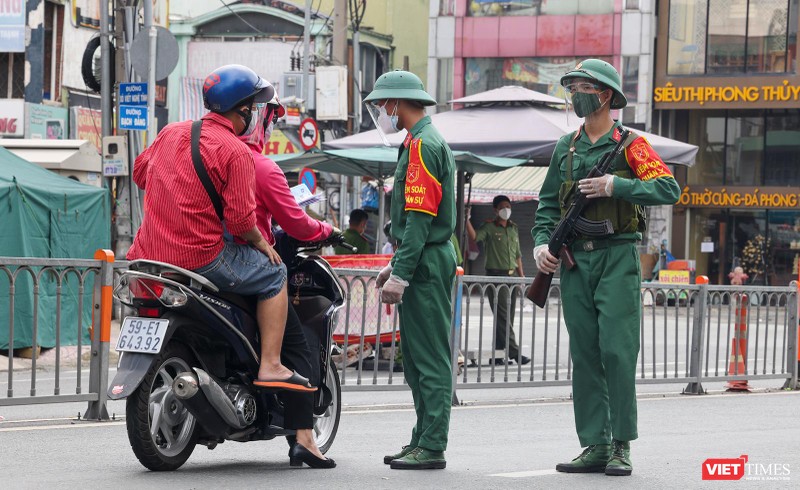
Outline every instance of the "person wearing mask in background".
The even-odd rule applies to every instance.
[[[621,124],[612,118],[610,111],[627,106],[617,70],[607,62],[589,58],[561,77],[561,84],[568,93],[577,116],[586,118],[584,124],[578,131],[561,138],[557,144],[542,188],[532,234],[535,243],[534,256],[539,270],[550,274],[555,272],[559,259],[548,251],[548,240],[577,191],[591,200],[583,214],[588,220],[611,220],[615,233],[600,237],[579,236],[570,246],[577,266],[570,270],[561,267],[560,275],[564,317],[569,334],[571,356],[573,364],[573,409],[578,438],[585,450],[571,462],[558,464],[555,470],[570,473],[603,472],[609,476],[631,475],[630,442],[638,438],[635,384],[636,363],[640,346],[641,284],[640,257],[636,246],[646,228],[643,205],[673,205],[680,197],[680,188],[668,168],[647,141],[633,133],[623,142]],[[597,178],[584,178],[593,167],[621,141],[625,148],[608,173]]]
[[[270,138],[275,122],[285,115],[285,110],[275,94],[259,112],[265,116],[258,120],[255,130],[251,134],[239,136],[251,151],[255,165],[255,190],[257,226],[270,245],[280,250],[287,247],[280,247],[273,232],[273,224],[279,225],[284,233],[302,242],[314,242],[324,240],[336,231],[331,225],[311,218],[301,208],[292,194],[285,175],[278,165],[262,153]],[[299,460],[314,468],[335,468],[335,462],[321,453],[313,437],[314,415],[314,393],[292,393],[286,392],[279,395],[284,407],[284,428],[296,430],[296,436],[290,440],[291,449],[289,455],[292,460]],[[291,303],[289,302],[281,355],[282,362],[309,380],[314,387],[319,384],[319,366],[309,347],[300,321]],[[295,250],[284,252],[285,261],[289,261]]]
[[[394,253],[395,249],[395,243],[391,236],[391,219],[385,223],[383,230],[387,240],[382,249],[382,254],[386,255],[390,255]]]
[[[425,107],[437,103],[425,90],[420,78],[410,72],[397,70],[382,75],[375,83],[373,91],[365,98],[366,107],[382,138],[388,146],[386,134],[405,129],[409,132],[399,152],[391,201],[392,235],[399,244],[390,264],[380,272],[375,285],[381,289],[381,302],[398,305],[404,374],[413,395],[417,419],[409,444],[398,453],[385,456],[383,461],[393,469],[441,469],[447,467],[444,452],[447,446],[452,395],[452,377],[449,338],[451,319],[451,296],[456,270],[456,257],[450,238],[454,232],[456,216],[455,197],[455,165],[452,152],[425,112]]]
[[[241,65],[227,65],[217,69],[206,78],[203,88],[204,104],[211,112],[204,116],[199,131],[199,153],[213,189],[206,190],[192,160],[193,121],[172,123],[165,127],[149,147],[136,158],[133,177],[136,184],[145,191],[145,216],[127,256],[129,260],[146,259],[164,262],[194,271],[208,279],[223,291],[258,297],[257,314],[261,343],[261,359],[256,386],[268,388],[311,392],[317,390],[305,378],[281,364],[281,345],[285,328],[288,299],[286,284],[286,269],[277,253],[264,237],[256,224],[254,186],[254,164],[251,152],[236,136],[252,134],[262,114],[263,104],[274,96],[274,88],[250,69]],[[223,209],[217,210],[210,196],[212,191],[220,197]],[[240,238],[245,244],[224,240],[225,229],[231,234]]]
[[[368,221],[368,216],[367,212],[361,209],[354,209],[349,216],[349,220],[348,229],[344,231],[343,236],[346,244],[351,245],[357,249],[356,254],[370,254],[370,248],[369,243],[363,235],[366,229]],[[336,255],[345,255],[354,253],[352,249],[342,246],[337,246],[334,248]]]
[[[510,199],[502,194],[493,199],[495,218],[487,221],[476,231],[473,227],[470,220],[466,220],[466,227],[469,237],[476,242],[483,242],[486,259],[485,266],[486,275],[501,277],[524,277],[518,227],[510,218],[512,212]],[[495,307],[495,292],[493,288],[486,288],[490,306],[495,314],[495,350],[507,350],[507,359],[495,358],[490,361],[500,365],[512,360],[521,364],[529,364],[530,358],[521,354],[513,329],[516,306],[519,293],[517,288],[512,284],[505,286],[497,282],[497,303]]]

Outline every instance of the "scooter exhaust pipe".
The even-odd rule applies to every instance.
[[[175,395],[209,435],[220,438],[225,438],[232,430],[210,402],[200,387],[199,381],[195,374],[188,372],[183,372],[178,375],[173,382],[172,388]]]

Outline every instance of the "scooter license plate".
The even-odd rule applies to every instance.
[[[158,354],[162,348],[164,337],[166,333],[169,320],[165,319],[143,318],[137,317],[126,317],[122,324],[119,337],[116,346],[116,350],[120,352],[134,352],[152,354]]]

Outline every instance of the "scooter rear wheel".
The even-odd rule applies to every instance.
[[[190,371],[193,364],[193,357],[187,348],[180,344],[171,343],[166,345],[148,371],[139,387],[128,397],[126,405],[126,421],[128,436],[133,452],[142,465],[153,471],[171,471],[177,469],[186,462],[196,446],[199,428],[194,417],[181,403],[172,390],[172,382],[178,373]]]
[[[337,433],[341,414],[341,387],[337,369],[334,363],[330,362],[328,369],[325,383],[332,395],[331,403],[323,414],[319,416],[315,416],[315,421],[313,429],[315,441],[321,452],[324,454],[329,450],[333,443]]]

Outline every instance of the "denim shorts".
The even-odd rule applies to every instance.
[[[287,272],[284,264],[273,264],[265,254],[250,246],[226,241],[223,249],[220,253],[211,263],[194,271],[208,279],[222,291],[230,292],[245,296],[257,296],[259,301],[269,299],[280,293],[286,282]]]

